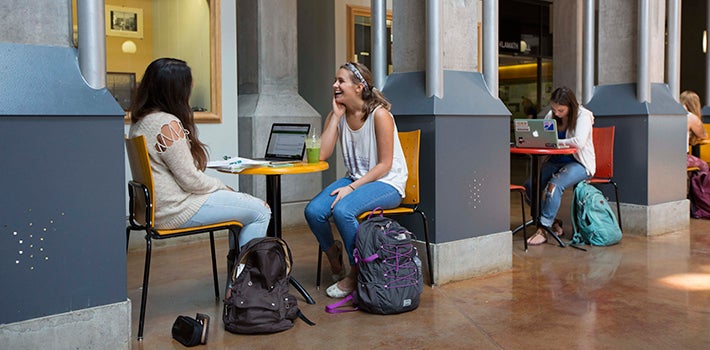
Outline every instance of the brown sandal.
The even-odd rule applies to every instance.
[[[551,230],[553,233],[559,237],[561,237],[564,235],[563,226],[563,221],[559,219],[554,219],[553,226],[552,224]]]
[[[532,236],[528,238],[527,243],[529,245],[533,245],[533,246],[537,245],[541,245],[547,242],[547,237],[544,231],[542,230],[538,230]],[[534,242],[535,240],[538,236],[542,236],[545,240],[538,242]]]

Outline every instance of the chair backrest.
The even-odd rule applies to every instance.
[[[603,178],[613,178],[613,159],[615,126],[611,126],[607,127],[593,127],[593,141],[596,160],[596,169],[594,177]]]
[[[151,203],[145,203],[145,196],[133,193],[132,209],[131,210],[137,221],[142,223],[153,222],[155,198],[154,195],[154,185],[149,155],[146,143],[145,137],[143,135],[132,138],[125,139],[126,148],[133,181],[143,184],[147,189]],[[146,212],[146,205],[150,206],[149,218],[144,217]],[[135,189],[130,190],[135,192]]]
[[[398,135],[403,151],[406,160],[408,172],[408,177],[405,189],[405,197],[402,202],[403,204],[412,205],[419,204],[420,200],[419,187],[419,163],[421,130],[413,130],[415,131],[399,132]]]

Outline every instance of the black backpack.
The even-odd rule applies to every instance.
[[[423,284],[423,279],[421,269],[421,262],[417,255],[417,250],[413,244],[413,234],[394,220],[381,215],[372,215],[379,209],[375,209],[366,220],[359,224],[354,255],[359,268],[357,289],[350,295],[337,303],[326,306],[326,311],[330,313],[358,310],[379,314],[395,314],[415,310],[419,305]],[[348,310],[339,308],[351,300],[356,308]]]
[[[283,239],[272,237],[254,238],[243,246],[232,270],[228,288],[224,302],[223,322],[226,330],[233,333],[248,334],[271,333],[283,331],[291,328],[296,317],[300,317],[312,325],[300,312],[298,308],[296,297],[289,293],[289,279],[293,261],[289,247]]]

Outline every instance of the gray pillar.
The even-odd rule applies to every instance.
[[[512,266],[512,244],[509,216],[510,203],[509,184],[510,157],[508,150],[510,123],[510,113],[500,100],[493,97],[477,68],[478,35],[476,25],[479,15],[476,1],[441,0],[428,2],[405,0],[393,0],[394,34],[397,39],[393,59],[395,70],[388,78],[383,91],[392,104],[392,111],[400,131],[422,129],[420,164],[420,208],[428,215],[431,234],[435,283],[439,284],[508,269]],[[432,12],[425,7],[437,2],[440,7],[440,23],[446,23],[446,35],[439,35],[443,93],[440,97],[429,93],[428,85],[438,69],[429,69],[425,58],[426,52],[436,52],[434,48],[421,45],[427,18]],[[401,222],[423,240],[421,221],[416,218],[401,218]]]
[[[666,57],[667,55],[668,60],[666,72],[666,80],[672,95],[677,101],[679,97],[680,85],[680,61],[681,23],[681,13],[680,0],[667,0],[668,43]]]
[[[582,88],[583,96],[582,102],[585,104],[590,101],[593,95],[594,81],[594,66],[595,29],[595,0],[585,0],[583,13],[584,19],[584,24],[583,63],[583,90]]]
[[[650,26],[649,22],[650,18],[649,0],[639,0],[638,23],[638,51],[637,58],[638,62],[637,85],[637,99],[641,102],[651,102],[650,87],[649,65],[650,43],[650,35],[649,30]]]
[[[105,25],[104,4],[104,0],[88,0],[77,2],[78,42],[79,64],[82,74],[90,87],[96,89],[104,88],[106,85],[106,72]]]
[[[498,98],[498,25],[499,21],[498,6],[498,0],[483,0],[483,17],[482,21],[483,25],[483,63],[483,72],[486,83],[492,96]]]
[[[665,2],[661,0],[643,0],[639,3],[610,0],[599,0],[598,82],[592,99],[586,106],[595,114],[595,126],[615,125],[616,129],[614,152],[614,178],[618,185],[625,234],[658,235],[687,227],[689,220],[689,204],[686,198],[685,152],[687,147],[685,137],[687,129],[684,110],[677,102],[664,81],[665,64],[664,60]],[[614,198],[612,190],[603,188],[607,197]]]
[[[426,49],[427,62],[426,65],[426,95],[430,97],[435,96],[439,98],[443,98],[443,76],[441,42],[441,0],[427,0],[426,23],[427,42]]]
[[[552,5],[552,16],[554,32],[553,39],[553,87],[559,87],[564,86],[568,87],[574,91],[578,98],[583,98],[583,91],[587,88],[583,88],[583,44],[588,45],[583,36],[583,19],[584,0],[569,0],[567,1],[555,1]],[[592,79],[593,81],[593,67],[591,67]]]
[[[375,85],[378,89],[382,89],[387,75],[387,43],[386,16],[387,16],[385,0],[371,0],[371,16],[372,30],[371,39],[372,55],[371,66]]]
[[[248,158],[263,157],[271,125],[275,122],[289,122],[308,123],[319,133],[321,129],[321,115],[298,94],[298,84],[297,43],[297,0],[254,0],[256,1],[238,1],[237,17],[238,73],[239,84],[238,93],[238,137],[239,155]],[[282,189],[282,215],[284,227],[305,224],[303,210],[308,201],[321,190],[321,173],[285,176],[281,178]],[[239,175],[240,190],[262,198],[266,197],[265,176]]]

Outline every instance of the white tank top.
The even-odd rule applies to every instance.
[[[341,118],[339,125],[340,143],[346,168],[348,172],[347,176],[355,180],[359,179],[377,164],[378,160],[377,151],[377,143],[375,131],[374,112],[381,107],[377,107],[368,116],[363,126],[357,130],[352,130],[348,125],[345,118]],[[406,163],[398,136],[398,130],[395,122],[394,127],[394,155],[391,169],[387,174],[377,180],[389,184],[397,189],[402,198],[404,198],[406,182],[408,175]],[[394,119],[388,110],[389,115]]]

